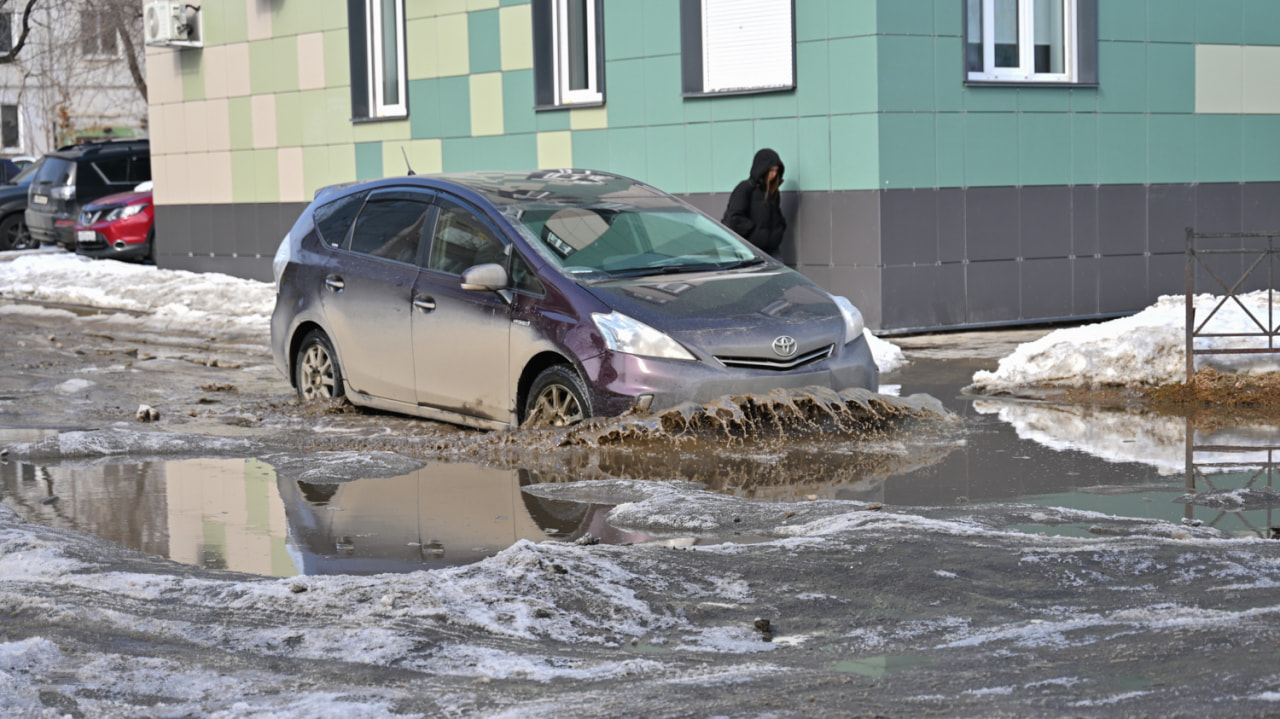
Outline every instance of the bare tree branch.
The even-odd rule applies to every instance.
[[[112,13],[112,30],[117,32],[123,44],[124,56],[134,84],[144,101],[148,99],[148,92],[146,76],[139,60],[140,53],[135,45],[134,32],[135,26],[140,26],[142,19],[141,7],[135,2],[130,2],[123,7],[117,2],[117,12]],[[131,9],[131,15],[126,19],[126,13]]]
[[[27,39],[31,29],[30,24],[30,20],[32,12],[38,0],[26,0],[22,13],[21,31],[17,40],[7,53],[0,54],[0,64],[9,64],[15,62]]]

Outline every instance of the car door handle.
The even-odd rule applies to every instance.
[[[413,301],[413,306],[418,309],[428,313],[434,311],[436,308],[436,303],[433,297],[416,297]]]
[[[325,278],[324,282],[328,289],[334,292],[341,292],[345,287],[345,282],[340,276],[334,275],[330,275]]]

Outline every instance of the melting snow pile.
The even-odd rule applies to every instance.
[[[1102,323],[1057,330],[1036,341],[1021,345],[1014,353],[1000,361],[997,371],[977,371],[968,390],[995,394],[1031,387],[1099,388],[1109,386],[1152,386],[1185,380],[1185,297],[1168,295],[1138,314]],[[1267,292],[1261,291],[1239,296],[1240,304],[1228,300],[1215,312],[1223,298],[1204,294],[1194,297],[1198,331],[1216,334],[1262,332],[1259,322],[1275,324],[1280,315],[1280,295],[1273,301]],[[1251,373],[1280,371],[1280,355],[1254,354],[1250,355],[1202,355],[1196,358],[1196,368],[1211,367],[1224,371]],[[1265,347],[1265,338],[1203,337],[1196,339],[1196,349],[1212,349]]]

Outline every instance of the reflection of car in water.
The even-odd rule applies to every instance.
[[[366,479],[334,484],[316,484],[279,477],[277,482],[284,504],[289,527],[289,544],[299,571],[305,574],[366,574],[409,571],[467,564],[494,555],[519,540],[541,541],[549,539],[572,541],[588,533],[602,541],[616,543],[646,541],[647,537],[620,532],[608,527],[603,516],[613,507],[543,499],[523,493],[520,488],[538,481],[528,470],[501,470],[474,465],[434,463],[408,475],[386,479]]]

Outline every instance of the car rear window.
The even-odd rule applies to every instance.
[[[75,163],[66,159],[55,157],[46,157],[41,164],[34,181],[38,184],[46,184],[60,186],[72,184],[74,180]]]
[[[367,192],[361,192],[339,198],[316,208],[313,215],[315,224],[322,240],[329,246],[338,247],[342,245],[346,237],[354,219],[363,204]]]
[[[136,184],[150,179],[149,156],[141,156],[131,155],[97,159],[91,163],[104,184]]]

